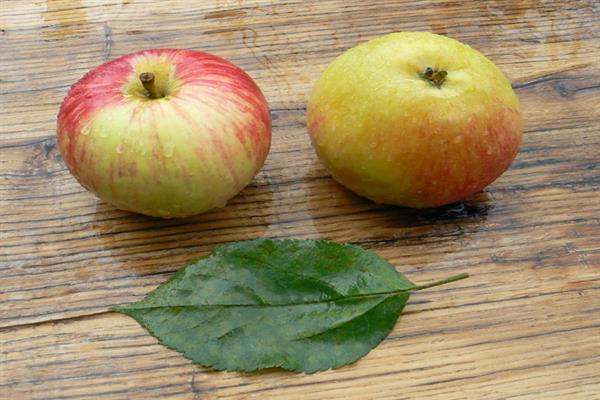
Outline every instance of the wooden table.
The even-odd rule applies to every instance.
[[[107,1],[4,0],[1,5],[0,268],[0,399],[271,399],[600,399],[600,4],[596,1],[352,1]],[[345,190],[329,177],[311,149],[305,126],[305,106],[312,84],[328,62],[345,49],[376,36],[399,30],[425,30],[454,37],[479,49],[497,63],[513,83],[524,109],[525,135],[521,152],[509,171],[487,189],[462,204],[422,211],[376,205]],[[215,245],[242,239],[268,237],[322,238],[351,242],[375,251],[416,282],[424,282],[466,271],[471,279],[415,294],[389,337],[362,360],[338,370],[309,375],[274,370],[252,374],[212,372],[161,346],[131,318],[108,311],[113,305],[139,300],[184,264],[210,251]],[[60,102],[72,84],[88,70],[112,58],[141,48],[176,47],[206,50],[226,58],[247,70],[262,88],[272,108],[273,144],[267,163],[254,182],[223,209],[183,220],[160,220],[115,210],[80,187],[67,171],[56,146],[55,119]]]

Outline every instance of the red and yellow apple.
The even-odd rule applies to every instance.
[[[83,186],[117,208],[165,218],[189,216],[222,206],[250,182],[262,166],[270,148],[271,122],[267,103],[258,86],[244,71],[224,59],[202,52],[174,49],[155,49],[132,53],[103,64],[89,72],[71,88],[60,108],[57,131],[59,148],[70,171]]]
[[[518,152],[522,134],[522,119],[518,100],[509,82],[498,68],[477,50],[450,38],[423,32],[399,32],[374,39],[349,50],[332,61],[315,85],[308,106],[307,124],[312,143],[319,157],[335,179],[353,191],[376,202],[420,208],[444,205],[463,199],[489,185],[507,169]]]

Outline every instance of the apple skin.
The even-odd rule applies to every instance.
[[[522,139],[522,118],[518,100],[509,82],[498,68],[480,53],[468,46],[450,38],[425,32],[398,32],[374,39],[349,50],[332,61],[315,85],[307,109],[307,124],[312,143],[319,157],[336,180],[358,194],[380,203],[420,208],[441,206],[461,200],[489,185],[507,169],[515,157]],[[438,87],[422,76],[428,67],[447,72],[446,80]]]
[[[165,218],[185,217],[223,206],[252,180],[262,166],[270,148],[271,122],[267,103],[258,86],[244,71],[227,61],[211,54],[196,51],[176,49],[153,49],[131,53],[108,62],[90,71],[72,87],[62,104],[58,115],[57,134],[60,151],[70,171],[80,184],[117,208]],[[162,98],[149,98],[139,77],[144,72],[153,73],[155,88]]]

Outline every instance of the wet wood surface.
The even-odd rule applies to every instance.
[[[251,399],[600,399],[600,7],[597,1],[364,1],[81,1],[3,1],[0,7],[0,399]],[[525,113],[524,146],[510,170],[483,192],[462,203],[440,209],[419,211],[376,205],[349,192],[330,179],[310,147],[305,125],[305,105],[313,83],[328,62],[347,48],[374,37],[397,30],[427,30],[457,38],[477,48],[497,63],[513,83]],[[207,253],[217,244],[262,236],[330,239],[355,243],[378,252],[415,282],[424,282],[469,271],[470,279],[414,295],[390,336],[362,360],[338,370],[309,375],[274,370],[256,374],[212,372],[163,347],[130,318],[107,311],[113,305],[139,300],[184,264]],[[56,147],[55,120],[58,108],[70,85],[90,69],[107,60],[141,48],[180,47],[213,52],[244,68],[261,86],[272,108],[273,145],[265,166],[253,183],[225,208],[184,220],[159,220],[116,210],[82,189],[69,174]]]

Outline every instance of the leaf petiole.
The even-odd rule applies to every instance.
[[[462,273],[457,275],[430,283],[421,285],[417,285],[410,289],[416,291],[433,287],[442,285],[460,280],[470,277],[468,273]]]

